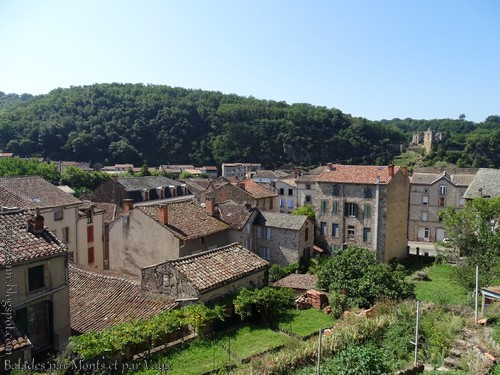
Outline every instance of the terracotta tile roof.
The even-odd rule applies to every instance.
[[[4,304],[0,304],[0,358],[7,355],[7,351],[14,353],[27,349],[31,348],[31,343],[27,336],[25,335],[15,322],[14,317],[10,317],[4,307]],[[8,331],[7,330],[7,324],[9,324]],[[7,337],[7,332],[9,335],[9,340]]]
[[[107,271],[99,271],[91,270],[69,263],[70,322],[72,330],[81,333],[93,330],[101,330],[121,322],[130,321],[135,319],[151,317],[165,310],[176,308],[176,303],[149,300],[142,297],[139,280]]]
[[[183,201],[164,204],[158,204],[146,206],[140,206],[136,208],[141,210],[154,219],[158,221],[157,214],[159,207],[168,206],[168,223],[165,227],[172,231],[175,236],[183,240],[191,240],[231,229],[227,224],[213,217],[207,213],[205,209],[195,204],[191,201]]]
[[[271,197],[275,197],[278,195],[277,194],[267,189],[261,185],[252,180],[245,180],[244,183],[244,187],[246,192],[250,194],[253,198],[258,199],[266,198]]]
[[[182,274],[193,287],[200,292],[223,285],[258,271],[263,270],[269,267],[269,263],[254,253],[237,243],[171,261],[168,261],[178,272]]]
[[[10,212],[0,213],[0,236],[2,244],[2,251],[0,251],[0,266],[5,266],[6,262],[5,239],[9,239],[10,262],[17,263],[56,255],[63,254],[67,251],[67,247],[59,242],[54,235],[45,229],[39,235],[35,235],[27,230],[27,221],[33,216],[25,211],[19,211],[15,212]]]
[[[278,176],[274,171],[270,170],[266,170],[262,169],[263,170],[257,170],[254,175],[254,178],[272,178],[277,179],[278,177]]]
[[[0,205],[4,206],[24,208],[36,208],[55,207],[75,204],[79,204],[80,200],[64,192],[49,182],[37,176],[26,176],[22,177],[4,177],[0,178]]]
[[[244,205],[236,203],[232,201],[228,201],[226,202],[220,203],[217,205],[220,215],[220,219],[232,227],[236,229],[241,229],[247,222],[251,216],[255,209],[247,209]]]
[[[319,182],[341,183],[360,184],[375,184],[377,176],[380,176],[380,184],[387,184],[392,178],[390,175],[388,166],[375,166],[353,165],[348,165],[334,164],[331,170],[326,166],[323,172],[314,179],[314,181]],[[401,168],[395,165],[394,169],[394,173],[397,173]]]
[[[302,290],[316,289],[317,276],[308,274],[291,274],[275,282],[273,286],[279,287],[283,287],[295,289],[304,289]]]

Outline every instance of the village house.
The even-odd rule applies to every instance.
[[[190,195],[190,192],[186,185],[177,181],[161,176],[125,177],[114,177],[97,187],[93,194],[92,201],[108,203],[121,204],[124,199],[131,199],[136,203],[141,202],[145,202],[181,196]]]
[[[201,172],[207,175],[209,179],[216,179],[218,176],[218,168],[215,166],[204,166],[200,168]]]
[[[109,225],[109,270],[139,276],[142,267],[163,262],[167,259],[175,259],[195,253],[225,245],[229,243],[229,225],[213,217],[203,208],[190,201],[183,201],[144,206],[133,207],[131,200],[125,202],[124,210],[121,216]]]
[[[64,192],[42,178],[37,176],[25,176],[21,177],[4,177],[0,178],[0,205],[2,208],[39,209],[41,214],[45,219],[45,224],[47,228],[67,246],[70,256],[74,256],[77,250],[78,242],[78,236],[77,223],[79,215],[79,209],[82,202],[76,198]],[[86,237],[86,233],[81,235]]]
[[[465,203],[464,194],[473,179],[477,169],[453,168],[441,168],[432,167],[428,168],[416,168],[410,179],[409,212],[408,227],[408,241],[415,241],[433,242],[445,240],[446,236],[444,225],[441,221],[440,212],[449,206],[459,209],[463,207]]]
[[[291,178],[287,178],[276,181],[275,186],[278,193],[278,204],[280,213],[290,213],[294,211],[298,206],[298,191],[296,181],[296,179]]]
[[[241,179],[246,179],[247,175],[251,175],[258,170],[262,169],[261,163],[222,163],[222,177],[237,177]]]
[[[256,248],[260,256],[271,263],[286,266],[292,263],[301,263],[305,262],[313,255],[314,237],[314,222],[305,215],[293,215],[271,212],[261,211],[255,222],[256,240]]]
[[[108,271],[90,269],[77,265],[69,264],[69,292],[71,328],[72,334],[80,334],[92,331],[99,331],[119,323],[152,317],[163,311],[174,309],[177,305],[172,301],[162,301],[145,299],[141,294],[140,278],[115,273]]]
[[[228,295],[235,294],[242,288],[259,288],[267,285],[269,263],[239,244],[236,243],[173,260],[169,260],[162,263],[142,268],[141,287],[144,296],[151,298],[162,297],[166,299],[192,303],[197,302],[205,303],[223,298]]]
[[[325,170],[325,166],[320,166],[308,172],[298,175],[295,181],[297,188],[297,194],[296,207],[302,207],[308,205],[312,205],[315,199],[316,189],[315,178]]]
[[[93,268],[104,269],[106,264],[104,236],[105,226],[104,218],[105,210],[93,203],[88,201],[84,201],[79,208],[77,226],[78,235],[77,238],[77,251],[69,258],[73,262]]]
[[[252,178],[255,182],[262,183],[273,183],[277,182],[280,178],[284,178],[288,177],[289,174],[283,171],[278,170],[274,171],[270,170],[265,170],[261,169],[263,170],[257,170],[252,177]]]
[[[67,247],[44,226],[44,218],[38,209],[34,215],[20,209],[0,213],[0,228],[2,240],[0,255],[0,287],[1,305],[6,315],[1,316],[5,325],[0,326],[0,358],[12,360],[30,360],[31,356],[50,350],[61,351],[66,347],[70,334],[69,296],[67,276]],[[9,337],[5,331],[10,326],[14,327],[14,336]]]
[[[335,165],[329,163],[322,173],[315,176],[316,192],[314,202],[314,206],[316,213],[316,220],[319,226],[320,235],[332,252],[346,246],[355,245],[375,250],[378,260],[386,262],[395,257],[400,258],[406,256],[407,250],[408,205],[409,189],[409,180],[405,168],[390,166]]]

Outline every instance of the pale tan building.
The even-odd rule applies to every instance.
[[[408,237],[409,241],[425,242],[433,242],[443,240],[447,237],[443,223],[441,221],[440,212],[444,210],[449,206],[459,209],[463,207],[465,203],[465,199],[464,195],[468,187],[471,183],[478,169],[466,168],[443,168],[431,167],[429,168],[416,168],[410,179],[409,213],[408,228]]]
[[[406,256],[409,183],[405,168],[391,166],[369,166],[328,164],[322,173],[316,176],[315,181],[316,192],[314,202],[317,223],[320,236],[332,252],[347,246],[355,245],[376,251],[378,261],[386,262],[394,257],[401,258]]]
[[[5,309],[5,326],[0,327],[0,331],[12,325],[20,327],[29,342],[22,341],[20,348],[31,350],[20,353],[13,346],[13,340],[20,337],[10,337],[4,332],[0,346],[6,350],[0,353],[0,358],[29,359],[31,355],[52,350],[61,351],[66,347],[70,334],[69,293],[67,273],[67,247],[44,226],[44,218],[39,212],[33,215],[21,210],[0,213],[0,228],[2,240],[0,255],[0,293],[2,305]]]
[[[77,241],[78,239],[77,251],[71,260],[78,264],[93,268],[102,269],[106,269],[107,259],[104,250],[104,210],[100,209],[90,202],[86,201],[80,206],[77,227]]]

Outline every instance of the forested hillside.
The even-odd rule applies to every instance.
[[[430,127],[451,133],[446,145],[457,153],[449,157],[450,162],[468,164],[478,163],[482,166],[498,166],[500,131],[499,116],[490,116],[492,121],[478,125],[464,120],[415,121],[410,119],[375,122],[345,114],[339,110],[305,104],[291,104],[199,90],[190,90],[165,86],[134,84],[97,84],[89,86],[53,90],[47,95],[33,96],[28,94],[18,95],[0,93],[0,149],[5,152],[13,152],[20,156],[43,156],[52,160],[77,160],[104,163],[130,162],[139,165],[146,162],[150,165],[186,163],[201,165],[235,161],[248,162],[259,162],[270,168],[289,163],[306,166],[333,161],[362,164],[372,163],[387,164],[398,151],[386,152],[394,149],[394,145],[407,141],[414,130]],[[470,150],[479,146],[482,154],[476,155]]]

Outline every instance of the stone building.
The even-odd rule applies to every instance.
[[[210,301],[216,300],[228,295],[237,293],[239,289],[244,287],[250,289],[263,287],[267,284],[269,263],[237,243],[174,260],[169,260],[160,264],[142,268],[141,287],[143,295],[149,298],[161,298],[169,300],[185,301],[206,303]]]
[[[414,147],[423,146],[426,153],[430,153],[432,149],[433,145],[444,140],[444,133],[434,131],[429,128],[427,131],[415,132],[412,136],[412,146]]]
[[[290,213],[294,211],[298,206],[298,192],[297,185],[295,179],[291,178],[287,178],[276,181],[275,185],[278,192],[278,205],[280,213]]]
[[[258,255],[274,264],[286,266],[292,263],[304,262],[312,256],[314,241],[314,222],[305,215],[291,215],[280,213],[268,212],[262,211],[255,221],[256,241],[256,248]]]
[[[222,177],[237,177],[243,180],[248,175],[250,175],[258,170],[262,169],[261,163],[222,163]]]
[[[379,261],[387,261],[394,257],[402,257],[406,256],[407,240],[407,233],[409,182],[405,168],[389,166],[336,165],[329,163],[322,173],[314,178],[316,191],[314,202],[316,213],[316,219],[321,237],[333,252],[345,246],[355,245],[375,250]]]
[[[472,181],[476,173],[477,169],[467,168],[440,168],[433,167],[429,168],[416,168],[410,179],[409,213],[408,226],[408,237],[409,241],[415,241],[434,242],[438,240],[442,240],[446,238],[445,229],[440,217],[440,212],[449,206],[459,209],[463,207],[465,200],[464,195],[468,187]]]

